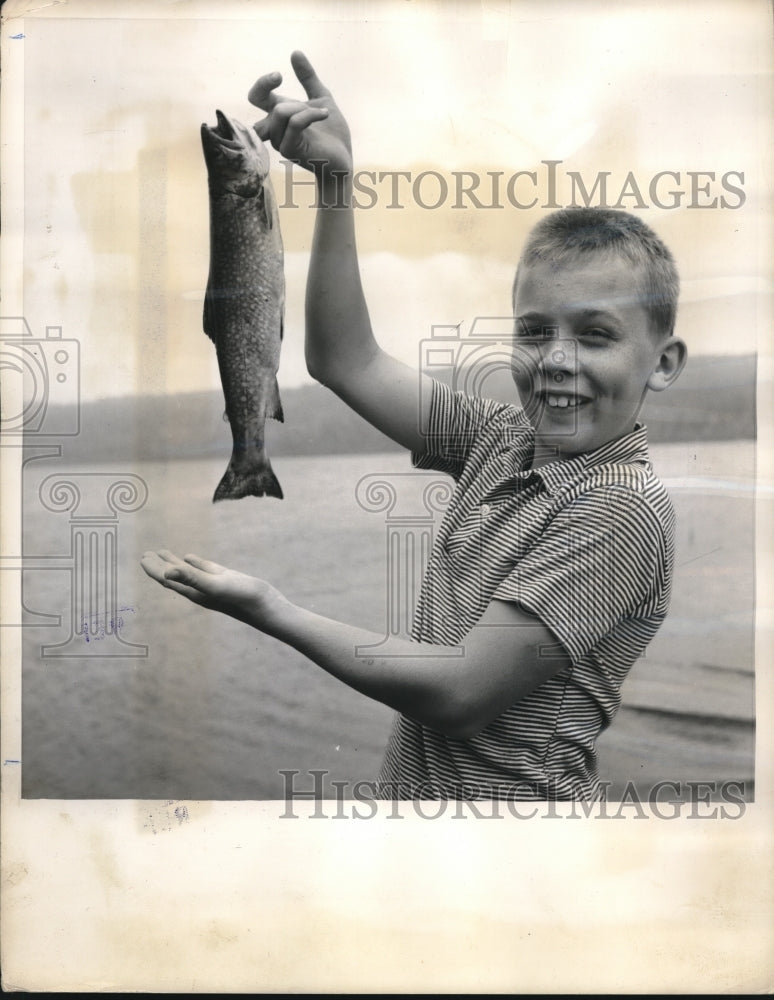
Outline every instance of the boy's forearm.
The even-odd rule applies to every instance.
[[[471,721],[465,701],[466,689],[459,648],[422,645],[422,655],[418,655],[418,644],[405,640],[391,640],[390,657],[359,650],[382,643],[381,635],[323,617],[284,600],[272,616],[271,628],[262,627],[274,637],[298,650],[330,674],[361,693],[449,735],[465,735]]]
[[[306,361],[310,375],[333,388],[337,380],[346,380],[348,373],[362,368],[378,349],[371,328],[359,271],[352,204],[352,170],[323,170],[317,173],[318,203],[306,296]]]

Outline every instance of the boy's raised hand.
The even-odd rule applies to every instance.
[[[352,165],[351,142],[348,126],[329,91],[321,82],[309,61],[303,53],[296,51],[291,56],[292,66],[307,95],[308,101],[293,100],[275,92],[282,80],[280,73],[270,73],[259,78],[250,90],[248,98],[251,103],[267,112],[267,117],[254,125],[257,135],[264,141],[268,140],[283,157],[317,173],[326,170],[349,171]]]

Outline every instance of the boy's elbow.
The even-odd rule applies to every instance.
[[[307,372],[316,382],[337,393],[341,387],[346,385],[350,378],[350,374],[346,365],[327,358],[306,354],[306,361]]]
[[[489,718],[477,717],[467,715],[456,720],[447,735],[452,738],[460,740],[469,740],[477,736],[488,725],[491,720]]]
[[[311,354],[307,353],[305,358],[306,362],[307,371],[311,378],[324,385],[327,384],[328,380],[325,366],[322,359]]]
[[[475,696],[462,696],[446,699],[443,708],[432,723],[433,727],[447,737],[459,740],[468,740],[478,735],[491,721],[491,715]]]
[[[471,724],[468,720],[462,719],[444,727],[443,734],[450,738],[463,741],[473,739],[485,727]]]
[[[380,351],[372,337],[362,343],[350,343],[346,349],[327,350],[314,344],[307,344],[305,354],[307,372],[314,380],[336,391],[359,384],[363,378],[366,371]]]

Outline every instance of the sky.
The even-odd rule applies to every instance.
[[[198,127],[220,108],[248,123],[262,116],[245,98],[256,76],[277,68],[287,77],[283,92],[300,96],[288,59],[294,47],[306,51],[350,122],[357,168],[372,191],[357,219],[362,272],[374,329],[384,347],[413,364],[434,325],[469,326],[477,316],[506,316],[513,272],[524,237],[550,204],[548,161],[556,161],[557,200],[568,204],[579,179],[588,191],[605,171],[609,201],[641,213],[675,252],[683,280],[679,328],[693,353],[746,353],[768,349],[762,339],[769,292],[766,235],[770,226],[770,60],[767,4],[751,0],[719,3],[465,2],[234,3],[213,4],[157,2],[51,5],[18,23],[6,12],[4,43],[5,122],[21,120],[21,162],[4,169],[6,203],[23,188],[22,207],[4,214],[22,254],[4,254],[4,316],[23,314],[36,338],[52,325],[80,342],[81,398],[218,388],[214,350],[200,329],[208,263],[208,200]],[[280,385],[308,382],[303,361],[303,300],[314,212],[300,170],[289,175],[272,150],[286,256],[287,303]],[[479,206],[462,194],[455,210],[456,171],[480,178]],[[388,170],[411,174],[398,182],[397,205],[388,181],[373,180]]]

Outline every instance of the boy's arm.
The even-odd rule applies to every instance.
[[[197,604],[227,614],[292,646],[348,686],[453,738],[469,738],[570,662],[553,635],[542,623],[509,601],[493,601],[480,621],[457,648],[395,640],[388,656],[358,654],[357,648],[381,642],[380,635],[325,618],[292,604],[269,584],[191,555],[181,560],[168,551],[145,554],[142,565],[149,576]]]
[[[292,55],[292,65],[309,99],[306,103],[287,99],[274,92],[280,81],[279,73],[262,76],[250,91],[249,99],[269,114],[254,127],[261,139],[270,140],[281,155],[316,173],[318,204],[306,297],[306,360],[310,374],[337,394],[356,411],[390,437],[414,451],[425,450],[424,429],[418,422],[428,407],[420,405],[420,392],[429,392],[430,379],[382,351],[374,337],[360,280],[351,200],[353,167],[349,129],[329,91],[320,81],[305,56],[297,52]]]

